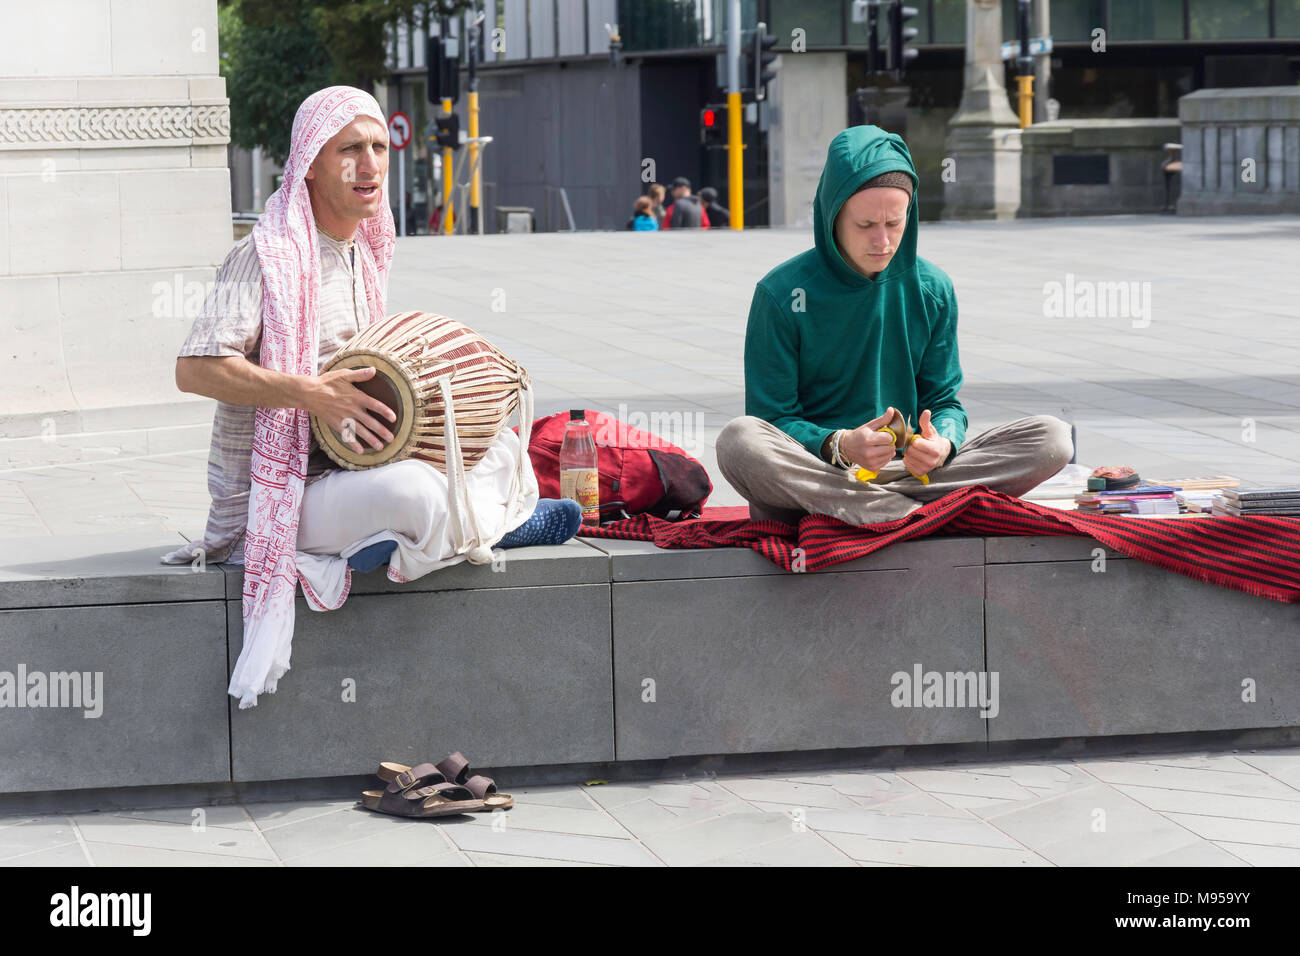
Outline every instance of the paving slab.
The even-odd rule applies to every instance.
[[[0,828],[0,861],[38,851],[43,851],[76,842],[76,834],[71,823],[66,817],[31,818]]]
[[[715,859],[699,865],[713,867],[734,866],[757,867],[777,866],[784,867],[851,867],[857,865],[853,859],[827,839],[812,831],[805,831],[756,847]]]
[[[81,836],[89,843],[155,848],[190,853],[258,859],[275,859],[259,833],[252,829],[209,827],[199,830],[188,824],[141,821],[109,814],[82,814],[72,817]]]
[[[149,866],[172,867],[217,867],[278,866],[273,859],[210,853],[191,852],[148,845],[128,845],[87,841],[87,848],[90,858],[96,867],[138,867]]]
[[[660,865],[658,860],[633,840],[591,836],[565,835],[512,828],[507,825],[504,829],[476,826],[460,826],[447,831],[457,846],[468,853],[477,852],[624,866],[647,866]]]
[[[1291,787],[1240,761],[1241,755],[1286,767],[1298,748],[1280,748],[1269,752],[1156,754],[1099,761],[1033,761],[795,773],[732,774],[671,782],[651,780],[590,787],[574,784],[515,790],[517,803],[512,811],[415,822],[371,813],[346,800],[309,800],[206,806],[203,830],[195,830],[194,806],[94,814],[0,817],[0,866],[97,865],[481,866],[614,865],[803,866],[966,866],[1119,865],[1153,867],[1297,865],[1300,856]],[[942,792],[967,788],[949,774],[1019,784],[1031,797],[1026,800]],[[853,808],[815,806],[833,792],[853,801]],[[1114,779],[1139,778],[1144,783],[1103,783],[1090,770]],[[909,776],[935,789],[930,793],[907,781]],[[1150,783],[1155,773],[1174,787]]]
[[[1029,849],[1021,847],[1004,848],[918,841],[902,842],[875,839],[852,833],[825,833],[827,839],[852,858],[859,861],[914,866],[970,866],[974,867],[1029,866],[1043,867],[1052,865]]]
[[[87,867],[92,865],[79,843],[66,843],[60,845],[16,856],[0,859],[0,867]]]
[[[1201,842],[1195,833],[1102,784],[1097,784],[1072,791],[1052,799],[990,815],[987,821],[1008,836],[1057,866],[1139,865],[1158,856]]]

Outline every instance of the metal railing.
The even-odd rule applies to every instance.
[[[545,185],[544,190],[543,223],[543,231],[565,231],[576,232],[576,226],[566,191],[564,187]],[[552,207],[562,214],[567,222],[567,229],[553,227]]]

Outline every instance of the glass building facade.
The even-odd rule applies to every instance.
[[[1058,102],[1062,118],[1176,117],[1179,98],[1201,88],[1288,85],[1300,82],[1300,0],[1047,0],[1053,49],[1047,95]],[[665,137],[675,136],[680,153],[699,151],[695,166],[707,181],[722,178],[721,155],[698,146],[698,110],[723,98],[716,62],[725,45],[728,0],[484,0],[479,59],[484,76],[497,69],[522,76],[535,69],[540,77],[574,62],[601,69],[610,60],[609,39],[616,26],[624,59],[640,63],[641,88],[639,108],[662,152]],[[937,175],[948,123],[961,100],[967,0],[907,0],[915,8],[918,57],[909,65],[904,83],[910,88],[905,134],[932,201],[941,196]],[[741,0],[742,27],[747,30],[762,20],[788,58],[796,41],[802,51],[842,54],[847,122],[864,122],[856,92],[871,83],[866,73],[867,24],[854,21],[854,0]],[[390,105],[407,110],[419,132],[436,111],[424,101],[425,38],[439,27],[435,18],[418,16],[392,30]],[[766,136],[747,123],[744,134],[756,140],[746,152],[747,197],[751,176],[764,191]],[[400,161],[410,164],[408,183],[424,180],[438,164],[437,154],[419,140]],[[1001,0],[1002,39],[1015,39],[1017,2]],[[420,220],[434,197],[408,195],[412,218]],[[465,34],[465,20],[453,18],[446,27],[453,36]],[[1010,62],[1006,74],[1008,90],[1015,89]],[[923,207],[922,217],[938,215],[937,208]],[[582,143],[566,143],[562,149],[582,150]],[[1104,56],[1094,45],[1104,36]],[[765,211],[754,210],[756,224]]]
[[[488,62],[565,58],[608,54],[607,24],[619,27],[623,51],[646,54],[720,49],[724,46],[728,0],[484,0],[479,7],[485,13],[481,61]],[[1050,30],[1056,44],[1092,43],[1095,29],[1105,30],[1107,42],[1202,42],[1266,40],[1300,40],[1300,0],[1050,0]],[[860,50],[867,41],[867,24],[852,21],[853,0],[741,0],[741,17],[746,30],[762,19],[777,38],[777,47],[788,49],[797,34],[809,48]],[[964,45],[966,0],[908,0],[919,14],[908,24],[918,29],[917,47]],[[423,67],[422,42],[436,17],[418,13],[411,23],[399,25],[392,34],[394,68]],[[1003,37],[1015,38],[1017,2],[1002,0]]]

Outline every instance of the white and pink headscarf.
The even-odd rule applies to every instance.
[[[241,710],[255,705],[258,694],[275,691],[278,680],[288,669],[299,577],[295,554],[311,434],[309,412],[300,408],[258,408],[255,417],[246,539],[243,602],[244,643],[232,674],[228,693],[239,698]],[[318,358],[318,307],[321,282],[318,240],[305,175],[324,144],[359,116],[369,116],[386,125],[386,119],[374,97],[354,87],[334,86],[311,95],[299,107],[293,125],[290,151],[280,188],[270,197],[253,231],[264,285],[260,366],[287,374],[315,375]],[[385,180],[380,214],[361,222],[355,238],[372,323],[382,320],[395,236]]]

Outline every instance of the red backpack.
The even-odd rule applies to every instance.
[[[650,433],[632,427],[612,416],[590,411],[585,414],[598,449],[600,513],[602,523],[644,513],[671,520],[698,517],[713,488],[704,466],[680,448]],[[569,412],[561,412],[533,422],[529,454],[538,483],[540,498],[560,498],[559,455]]]

